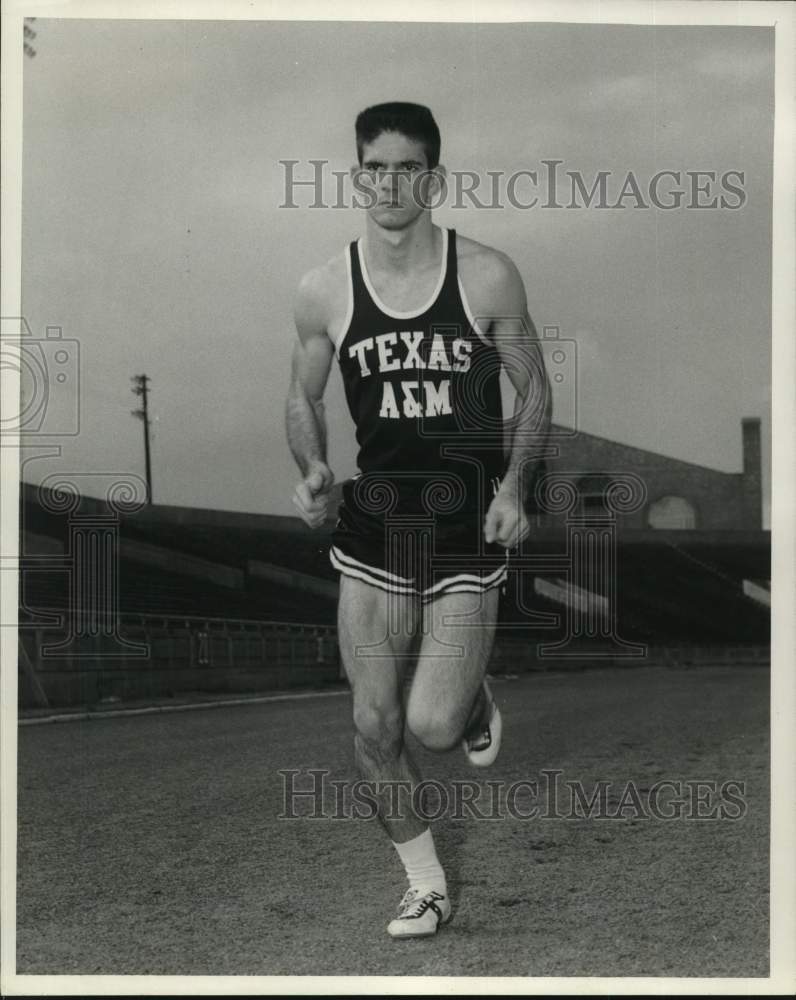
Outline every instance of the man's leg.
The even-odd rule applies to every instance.
[[[499,589],[494,588],[483,593],[455,593],[441,596],[425,605],[423,637],[407,707],[407,719],[409,727],[418,740],[430,750],[445,751],[457,745],[467,727],[483,712],[485,705],[481,690],[493,644],[498,613]]]
[[[421,778],[404,744],[404,711],[402,697],[403,682],[413,658],[415,624],[419,625],[419,610],[413,597],[390,594],[363,582],[343,575],[340,580],[340,595],[338,613],[338,639],[345,669],[352,689],[356,761],[362,777],[371,782],[404,782],[408,787],[417,783]],[[426,825],[408,809],[402,809],[400,818],[394,815],[398,797],[396,792],[393,803],[388,792],[380,797],[379,818],[392,840],[397,843],[405,842],[422,833]],[[408,798],[402,795],[402,805]]]
[[[391,594],[345,575],[341,576],[338,618],[338,637],[343,662],[352,688],[354,704],[355,753],[360,775],[368,781],[392,784],[377,796],[380,819],[404,865],[410,887],[403,899],[399,917],[387,927],[392,936],[426,936],[450,915],[444,872],[438,861],[431,832],[426,821],[414,812],[412,792],[421,777],[404,744],[404,712],[402,690],[406,673],[413,660],[421,612],[417,598]]]

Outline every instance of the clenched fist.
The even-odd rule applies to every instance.
[[[504,482],[491,502],[486,515],[484,526],[484,536],[487,543],[495,542],[507,549],[514,549],[530,533],[530,527],[516,488],[512,488],[508,482]]]
[[[326,519],[328,506],[329,494],[334,481],[334,475],[327,465],[323,463],[314,463],[308,470],[307,475],[297,484],[292,498],[292,502],[307,525],[314,529],[320,527]]]

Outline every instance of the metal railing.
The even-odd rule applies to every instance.
[[[80,610],[37,606],[32,621],[20,620],[19,631],[34,670],[43,676],[65,670],[112,671],[161,667],[168,669],[213,668],[263,670],[317,667],[326,673],[339,664],[335,627],[301,622],[229,618],[180,614],[120,613],[114,622],[101,622],[89,630],[71,627],[80,619]]]
[[[335,627],[311,623],[177,614],[123,613],[105,630],[73,632],[70,612],[66,608],[35,608],[33,622],[20,621],[20,668],[26,682],[24,700],[29,704],[67,704],[168,694],[183,691],[252,690],[279,689],[336,682],[344,677]],[[766,665],[769,661],[769,647],[750,644],[706,644],[675,642],[649,645],[645,654],[627,666],[697,667],[712,665]],[[493,673],[519,673],[567,666],[538,655],[538,638],[500,636],[490,661]],[[572,665],[586,665],[593,660],[587,647]],[[51,617],[46,625],[40,620],[46,615]]]

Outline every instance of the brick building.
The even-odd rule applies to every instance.
[[[616,442],[581,431],[572,433],[562,426],[552,438],[559,451],[558,457],[546,460],[548,472],[563,476],[577,486],[582,505],[600,504],[602,481],[607,484],[618,473],[631,473],[643,480],[646,490],[646,500],[639,509],[622,517],[623,527],[639,529],[758,530],[762,528],[761,427],[760,418],[743,418],[742,425],[743,469],[736,473],[727,473]]]

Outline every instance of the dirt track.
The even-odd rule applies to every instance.
[[[423,773],[441,779],[542,780],[542,769],[559,769],[561,781],[581,781],[588,792],[604,778],[611,813],[627,781],[635,781],[642,801],[657,780],[745,782],[745,815],[736,820],[632,818],[555,818],[474,820],[443,817],[434,832],[453,893],[455,919],[432,940],[392,943],[384,929],[405,886],[396,856],[375,822],[353,819],[276,819],[283,808],[280,769],[330,768],[332,779],[350,778],[352,754],[348,695],[173,714],[22,727],[19,749],[18,973],[66,974],[241,974],[762,976],[768,974],[768,671],[738,667],[673,670],[650,668],[531,675],[494,684],[507,723],[503,753],[490,772],[473,772],[459,751],[441,758],[418,752]],[[569,812],[568,796],[557,811]]]

